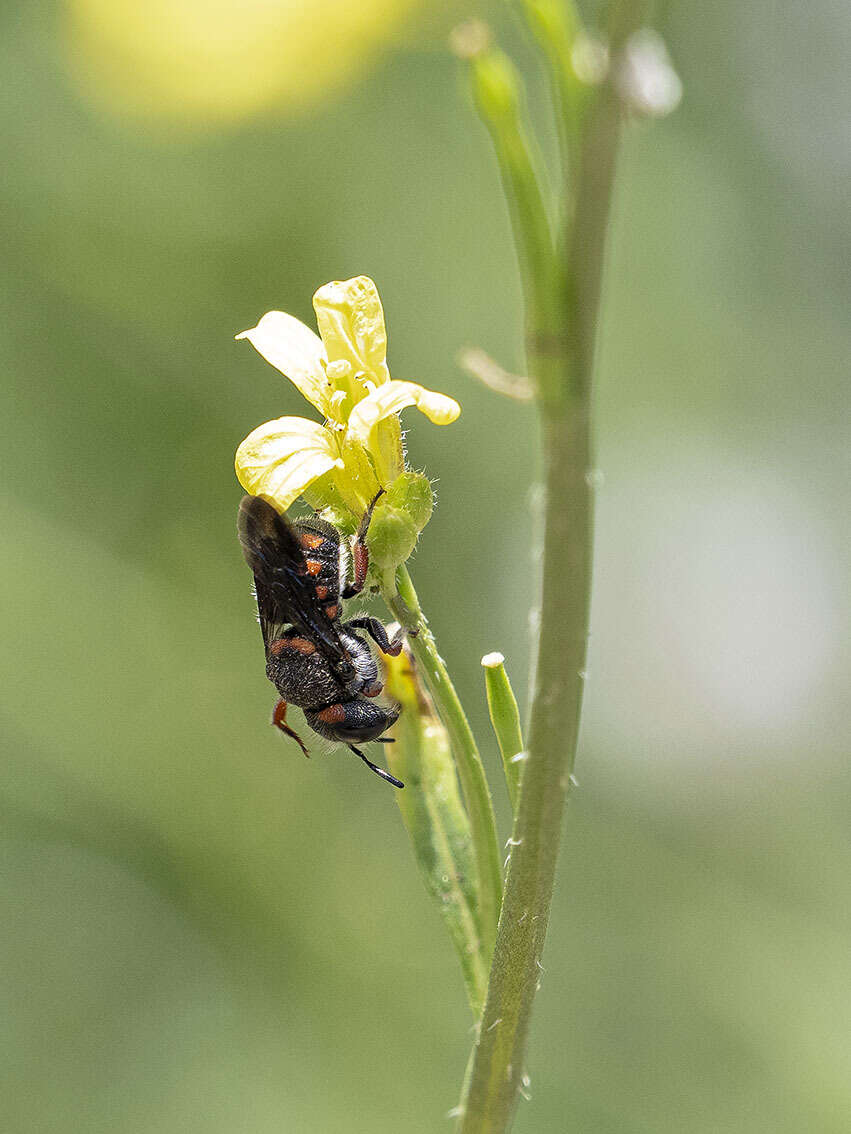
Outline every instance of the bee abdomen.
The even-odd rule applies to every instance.
[[[275,686],[283,700],[303,709],[319,708],[345,695],[327,660],[312,641],[293,631],[272,642],[268,647],[266,672],[269,679]]]
[[[309,726],[326,739],[347,742],[367,742],[375,739],[394,723],[400,712],[395,708],[387,709],[358,695],[351,700],[337,701],[319,710],[305,710],[305,718]]]
[[[329,619],[333,622],[340,618],[341,608],[339,603],[340,579],[340,535],[333,526],[317,517],[311,517],[297,522],[294,526],[299,543],[304,555],[304,567],[302,571],[313,585],[317,599]]]

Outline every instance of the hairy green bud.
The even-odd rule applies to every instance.
[[[383,571],[393,570],[409,558],[417,541],[418,533],[416,526],[407,513],[386,503],[382,497],[374,509],[366,539],[368,549],[372,562]]]
[[[434,502],[431,484],[427,477],[420,473],[409,471],[403,473],[390,485],[380,503],[386,506],[406,513],[419,534],[431,518]]]

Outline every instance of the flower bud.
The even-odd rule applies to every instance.
[[[482,115],[486,118],[498,123],[508,119],[513,121],[518,112],[520,96],[520,79],[512,63],[505,54],[497,50],[491,50],[472,59],[472,74],[474,94]]]
[[[649,28],[642,28],[634,33],[626,43],[616,81],[620,95],[629,108],[636,114],[651,117],[663,117],[675,109],[682,98],[682,82],[673,67],[664,42],[658,34]]]
[[[383,571],[393,570],[407,560],[411,554],[417,541],[418,533],[416,526],[407,513],[386,503],[382,497],[374,509],[366,539],[367,545],[371,560]]]
[[[385,506],[400,510],[407,515],[418,533],[422,531],[430,519],[433,510],[434,500],[430,481],[423,474],[409,471],[403,473],[391,484],[381,502]]]

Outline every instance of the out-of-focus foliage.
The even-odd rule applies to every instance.
[[[485,137],[458,91],[452,59],[416,45],[372,59],[342,97],[293,122],[260,121],[170,145],[93,114],[66,73],[66,28],[52,3],[3,8],[0,344],[0,625],[1,796],[0,1128],[13,1132],[431,1133],[454,1102],[468,1047],[468,1014],[452,948],[425,894],[390,791],[341,750],[306,761],[267,726],[273,699],[234,527],[233,447],[261,420],[304,412],[300,395],[232,336],[272,307],[310,321],[309,295],[325,280],[370,274],[385,300],[391,369],[459,398],[465,412],[450,431],[409,422],[418,465],[437,480],[438,505],[412,563],[421,599],[474,720],[494,786],[502,776],[481,686],[480,656],[500,648],[522,674],[533,585],[535,429],[531,410],[490,393],[454,367],[459,348],[480,345],[511,371],[522,369],[517,285],[505,210]],[[849,342],[847,70],[851,15],[839,4],[796,10],[724,2],[673,6],[661,29],[685,88],[681,107],[666,121],[628,132],[616,199],[598,399],[600,497],[587,713],[530,1059],[532,1101],[518,1113],[517,1134],[791,1134],[847,1131],[851,1114],[848,957],[851,864],[842,543]]]

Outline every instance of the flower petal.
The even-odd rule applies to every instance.
[[[330,361],[345,360],[351,363],[354,371],[366,372],[366,376],[375,384],[382,384],[390,380],[386,362],[387,339],[382,305],[374,282],[364,275],[345,281],[335,281],[322,286],[313,297],[319,330]]]
[[[279,311],[271,311],[263,316],[257,326],[236,336],[237,340],[246,338],[265,359],[285,375],[314,406],[324,414],[331,389],[325,375],[325,350],[319,337],[309,328],[294,317]]]
[[[235,464],[238,479],[247,492],[267,498],[283,511],[311,484],[330,469],[343,467],[334,435],[324,426],[299,417],[283,417],[261,425],[246,437],[237,450]]]
[[[349,418],[348,435],[368,446],[372,429],[381,421],[413,404],[435,424],[448,424],[456,420],[461,412],[459,404],[450,397],[427,389],[416,383],[398,380],[392,380],[380,386],[355,406]]]

